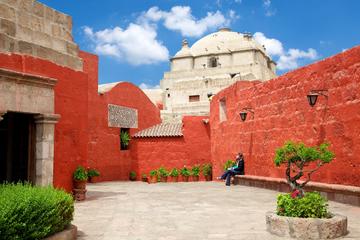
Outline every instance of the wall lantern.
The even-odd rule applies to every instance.
[[[248,112],[252,112],[250,113],[254,114],[254,112],[252,108],[243,108],[239,114],[242,121],[245,121],[247,116]]]
[[[328,96],[324,93],[328,91],[326,90],[311,90],[309,94],[307,96],[308,102],[311,107],[312,107],[316,104],[318,96],[321,95],[327,98]]]

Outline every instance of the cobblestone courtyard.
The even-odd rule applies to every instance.
[[[75,203],[76,211],[73,223],[79,228],[78,239],[117,240],[177,240],[181,239],[188,240],[219,239],[249,239],[253,240],[283,239],[266,233],[265,212],[275,209],[277,193],[269,190],[240,186],[225,187],[223,183],[214,182],[150,184],[139,182],[108,182],[88,185],[88,201]],[[349,234],[344,239],[360,239],[360,208],[334,202],[329,202],[331,211],[348,216],[348,226]]]

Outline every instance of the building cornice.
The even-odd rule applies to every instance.
[[[17,83],[18,84],[32,85],[50,88],[54,88],[57,82],[57,80],[53,78],[36,75],[10,70],[8,69],[0,68],[0,81],[13,81]]]

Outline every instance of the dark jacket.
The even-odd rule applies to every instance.
[[[235,171],[239,173],[237,174],[244,175],[244,159],[242,158],[241,157],[237,164],[234,168],[234,172]]]

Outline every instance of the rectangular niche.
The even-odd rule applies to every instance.
[[[227,114],[226,103],[226,99],[224,98],[220,100],[219,103],[219,118],[220,122],[226,121],[227,119]]]
[[[138,128],[138,113],[137,109],[121,106],[110,104],[108,106],[108,126],[110,127],[125,128]]]

